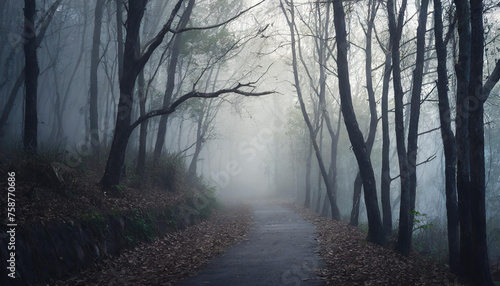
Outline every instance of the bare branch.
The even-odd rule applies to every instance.
[[[482,100],[485,101],[487,100],[493,88],[499,80],[500,78],[500,60],[498,60],[495,67],[493,71],[483,86],[482,91]]]
[[[170,114],[174,112],[180,104],[191,98],[215,98],[220,96],[220,95],[233,93],[245,96],[261,96],[275,93],[273,91],[257,92],[249,92],[240,89],[247,87],[254,88],[255,81],[248,83],[238,83],[235,87],[227,89],[223,89],[213,92],[208,93],[204,92],[200,92],[193,90],[189,93],[185,94],[172,103],[169,107],[151,111],[148,113],[140,117],[129,127],[128,131],[131,132],[139,125],[146,120],[157,116]]]
[[[41,26],[38,34],[35,40],[37,48],[40,44],[51,21],[55,12],[62,1],[63,0],[57,0],[52,4],[44,18],[41,24]]]
[[[138,58],[136,68],[138,71],[142,69],[149,59],[154,51],[162,42],[167,32],[171,31],[171,27],[174,20],[181,7],[183,0],[178,0],[168,19],[166,23],[160,31],[152,40],[147,43],[141,56]]]
[[[190,27],[177,30],[175,30],[169,29],[169,31],[175,34],[194,30],[205,30],[217,28],[225,25],[233,21],[249,11],[253,9],[258,6],[266,0],[261,0],[261,1],[254,5],[244,10],[227,20],[223,22],[216,24],[208,26],[200,27]]]

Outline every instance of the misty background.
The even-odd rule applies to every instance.
[[[224,200],[267,198],[284,198],[303,203],[305,199],[307,160],[311,144],[296,93],[292,67],[289,28],[277,1],[266,1],[246,11],[260,1],[222,0],[197,0],[186,27],[205,27],[228,21],[225,25],[212,29],[189,30],[182,33],[172,92],[173,100],[192,90],[209,92],[232,87],[240,83],[254,83],[249,91],[273,93],[252,98],[232,93],[211,99],[193,98],[185,102],[174,112],[168,116],[165,139],[161,152],[180,155],[188,168],[194,162],[197,174],[216,188],[218,197]],[[64,153],[66,166],[75,167],[85,158],[93,155],[91,133],[96,132],[99,136],[100,159],[104,161],[111,145],[118,108],[119,90],[116,1],[103,1],[97,74],[98,130],[91,130],[89,119],[90,66],[92,54],[96,0],[88,1],[63,1],[57,8],[38,49],[39,74],[38,85],[38,152],[53,150]],[[433,36],[429,31],[427,46],[419,126],[416,210],[426,216],[421,218],[424,223],[434,224],[446,231],[446,209],[444,159],[435,86],[436,66]],[[24,67],[23,48],[23,1],[8,0],[0,2],[0,112],[0,148],[5,159],[22,148],[24,117],[23,86],[16,83]],[[342,218],[348,220],[353,204],[353,187],[358,167],[341,115],[335,61],[330,58],[326,67],[326,104],[333,125],[339,127],[337,158],[337,202]],[[497,84],[485,105],[486,209],[489,243],[500,246],[500,136],[499,123],[500,89]],[[347,6],[350,76],[353,103],[361,131],[368,134],[370,120],[364,70],[365,20],[368,7],[361,1],[352,1]],[[303,61],[299,69],[306,107],[311,117],[315,117],[318,101],[314,94],[314,83],[319,80],[316,26],[317,21],[324,21],[325,11],[309,1],[295,1],[297,33],[301,35]],[[169,33],[144,67],[146,98],[144,102],[147,111],[161,108],[164,100],[175,34]],[[401,50],[402,54],[403,88],[407,91],[411,89],[419,1],[410,1],[407,12],[409,19],[404,28]],[[385,56],[382,46],[388,40],[387,13],[381,9],[375,20],[377,35],[373,42],[373,81],[379,117],[381,110],[380,97]],[[500,10],[491,0],[491,8],[485,15],[485,78],[493,71],[500,51]],[[158,33],[173,7],[174,1],[153,0],[148,2],[140,32],[140,41],[144,46]],[[390,162],[392,222],[398,223],[400,193],[398,161],[395,145],[391,145]],[[326,194],[316,159],[313,155],[310,166],[311,208],[319,210],[323,207]],[[137,127],[129,139],[125,164],[126,172],[133,173],[137,160],[140,132]],[[145,145],[147,158],[153,158],[157,140],[160,117],[154,117],[148,121]],[[378,186],[381,175],[381,127],[379,123],[371,155]],[[331,161],[329,132],[317,118],[318,140],[327,165]],[[449,45],[450,95],[456,88],[456,78],[451,71],[457,48],[457,35],[453,35]],[[38,30],[53,1],[39,1],[35,26]],[[389,125],[391,142],[395,142],[392,87],[389,91]],[[359,220],[362,224],[367,222],[364,199],[361,195]],[[139,96],[134,96],[132,119],[140,116]],[[500,249],[491,247],[492,258],[500,256]],[[325,42],[331,49],[335,49],[332,37]],[[432,16],[428,16],[428,27],[432,28]],[[174,26],[180,22],[180,17],[175,17]],[[455,109],[455,102],[451,99],[451,109]],[[405,125],[410,120],[406,112]]]

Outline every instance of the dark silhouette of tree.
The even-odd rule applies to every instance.
[[[381,178],[381,198],[383,217],[383,225],[385,234],[388,239],[392,234],[392,229],[393,225],[392,220],[392,214],[390,189],[390,185],[392,180],[390,176],[390,160],[389,156],[390,146],[388,100],[389,89],[391,70],[392,57],[391,54],[390,41],[389,44],[389,49],[384,49],[385,56],[384,67],[383,86],[381,102],[382,137],[382,155]]]
[[[23,142],[24,152],[37,153],[38,139],[38,120],[37,101],[39,68],[37,54],[37,50],[44,36],[46,30],[61,0],[56,1],[50,8],[44,21],[42,27],[37,35],[35,24],[35,16],[37,12],[36,5],[36,0],[25,0],[24,17],[24,28],[22,37],[24,42],[23,46],[24,48],[25,67],[23,71],[25,79],[25,90],[26,88],[25,99],[24,126]],[[6,111],[7,115],[4,120],[6,120],[11,108]],[[10,94],[14,97],[17,93],[17,91]],[[21,84],[16,84],[15,88],[19,88]]]
[[[295,9],[293,1],[286,2],[289,8],[288,12],[283,3],[283,1],[280,1],[280,6],[289,27],[291,40],[292,60],[292,66],[294,78],[294,83],[303,117],[309,132],[309,136],[314,149],[316,158],[318,162],[321,174],[326,187],[327,195],[330,203],[332,218],[336,220],[340,220],[340,213],[336,203],[335,193],[336,193],[324,162],[317,140],[317,134],[318,130],[314,128],[313,124],[307,112],[303,96],[299,77],[298,64],[298,55],[300,52],[300,37],[296,39],[295,24]],[[289,11],[290,15],[288,15]]]
[[[470,0],[471,22],[471,41],[470,54],[474,56],[474,61],[471,60],[470,73],[470,80],[468,89],[469,111],[468,118],[470,174],[470,186],[469,184],[470,199],[472,254],[472,277],[475,282],[481,285],[494,285],[491,274],[488,253],[488,246],[486,228],[486,218],[485,197],[486,185],[485,181],[484,132],[484,100],[482,91],[483,83],[484,36],[483,19],[483,0]]]
[[[179,58],[181,51],[182,35],[184,34],[180,33],[175,35],[171,46],[170,58],[167,69],[167,79],[166,86],[163,99],[163,107],[166,108],[170,105],[173,98],[174,90],[176,84],[175,77]],[[167,126],[168,115],[165,115],[160,118],[154,152],[153,158],[158,159],[160,156],[164,145]],[[186,28],[190,18],[195,2],[194,0],[190,0],[179,21],[177,29],[182,29]]]
[[[385,244],[385,239],[378,205],[376,183],[370,156],[365,144],[364,139],[357,122],[352,103],[349,76],[347,52],[348,48],[345,21],[345,12],[341,1],[333,1],[334,17],[334,22],[336,34],[337,58],[337,63],[339,90],[341,101],[341,107],[345,125],[358,163],[359,169],[363,184],[369,227],[367,240],[380,244]]]
[[[365,143],[368,154],[369,157],[374,143],[378,122],[376,106],[375,94],[373,86],[372,65],[372,38],[374,26],[374,22],[378,8],[377,1],[373,1],[369,0],[368,7],[367,26],[365,30],[364,29],[366,42],[365,51],[365,67],[366,87],[368,98],[370,114],[369,132]],[[361,178],[359,170],[354,183],[353,207],[351,212],[350,225],[357,226],[359,217],[359,208],[362,184],[361,183]]]
[[[401,186],[400,206],[399,229],[398,244],[399,250],[403,255],[408,255],[409,247],[411,242],[408,234],[412,234],[409,229],[410,223],[410,218],[409,214],[410,210],[409,179],[408,177],[409,173],[405,142],[404,120],[403,109],[403,97],[404,93],[402,88],[401,77],[400,50],[400,43],[407,1],[403,0],[399,12],[397,20],[395,15],[396,11],[394,1],[388,0],[387,5],[389,24],[390,39],[392,51],[393,89],[394,87],[395,110],[396,150],[397,148]]]
[[[450,268],[453,273],[460,273],[459,230],[458,207],[456,189],[456,144],[454,135],[451,126],[451,121],[450,106],[448,96],[447,55],[447,51],[443,36],[442,8],[440,0],[434,0],[434,17],[435,23],[434,28],[436,45],[437,61],[437,74],[438,72],[437,86],[439,103],[438,103],[440,119],[440,127],[443,145],[445,160],[445,188],[446,198],[449,260]]]
[[[92,46],[90,66],[90,79],[89,102],[89,116],[90,136],[92,152],[96,159],[98,160],[99,156],[99,148],[100,142],[99,138],[98,113],[98,68],[100,60],[100,55],[99,55],[101,40],[101,35],[102,19],[105,1],[103,0],[97,0],[95,10],[93,37]]]
[[[407,254],[411,246],[411,239],[413,231],[415,204],[416,197],[417,177],[416,173],[417,165],[418,141],[418,129],[420,113],[421,97],[424,64],[425,52],[425,39],[428,8],[429,0],[422,0],[420,3],[420,7],[417,32],[415,69],[413,71],[413,77],[411,98],[410,115],[408,131],[408,149],[407,154],[409,169],[408,185],[409,191],[409,209],[403,211],[409,212],[409,220],[408,233],[404,234],[407,237],[402,240],[408,244],[406,245],[401,245],[398,240],[399,249],[402,253]],[[402,213],[403,209],[400,210]]]
[[[241,90],[247,88],[254,88],[253,83],[238,84],[232,88],[224,89],[209,93],[205,93],[194,90],[185,94],[175,101],[169,107],[151,111],[144,115],[139,117],[135,122],[131,123],[133,94],[136,78],[158,46],[162,43],[165,36],[168,32],[180,33],[187,30],[185,29],[176,30],[172,29],[172,24],[182,5],[183,0],[179,0],[173,8],[167,21],[163,27],[153,39],[147,43],[139,57],[137,57],[138,40],[139,32],[147,0],[136,1],[130,0],[128,3],[126,31],[127,30],[124,48],[123,65],[123,71],[120,80],[120,95],[113,139],[104,174],[99,183],[106,189],[108,189],[119,184],[121,172],[123,166],[127,144],[132,131],[140,124],[152,117],[170,114],[175,111],[180,104],[191,98],[196,97],[212,98],[228,93],[234,93],[247,96],[257,96],[270,94],[273,92],[256,92]],[[201,28],[196,27],[188,28],[192,30],[199,29],[207,29],[219,27],[235,19],[261,3],[259,2],[231,18],[225,22]]]
[[[470,10],[468,1],[464,0],[454,0],[455,3],[458,22],[459,50],[458,61],[455,65],[455,69],[457,80],[456,102],[457,102],[455,123],[456,127],[457,161],[457,187],[460,227],[460,254],[464,272],[467,277],[472,268],[472,260],[471,253],[472,249],[470,211],[469,172],[468,114],[469,102],[467,97],[470,74],[470,41],[471,37],[470,18]]]

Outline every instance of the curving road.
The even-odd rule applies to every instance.
[[[254,210],[254,227],[247,235],[246,240],[228,249],[227,253],[220,257],[212,260],[203,272],[196,276],[187,279],[180,283],[185,286],[198,285],[215,285],[220,286],[229,285],[233,286],[244,285],[254,286],[261,285],[325,285],[319,276],[313,274],[313,269],[324,267],[324,263],[320,259],[316,253],[319,249],[316,240],[316,227],[308,222],[301,219],[300,215],[283,207],[279,203],[267,202],[257,202],[252,205]]]

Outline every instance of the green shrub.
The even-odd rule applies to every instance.
[[[155,186],[171,191],[183,189],[186,183],[187,171],[183,157],[179,154],[173,153],[168,153],[163,155],[155,162],[150,160],[146,163],[147,173],[147,177],[150,182]]]
[[[155,215],[149,213],[143,214],[139,209],[134,210],[129,218],[130,220],[130,226],[125,237],[133,247],[141,240],[152,241],[155,236],[154,226],[156,221]],[[147,216],[148,217],[148,221],[144,218]]]
[[[448,257],[448,249],[447,226],[441,222],[438,218],[424,222],[419,219],[417,224],[417,216],[415,216],[415,223],[413,236],[412,241],[413,247],[415,251],[433,258],[441,262],[447,263]]]

